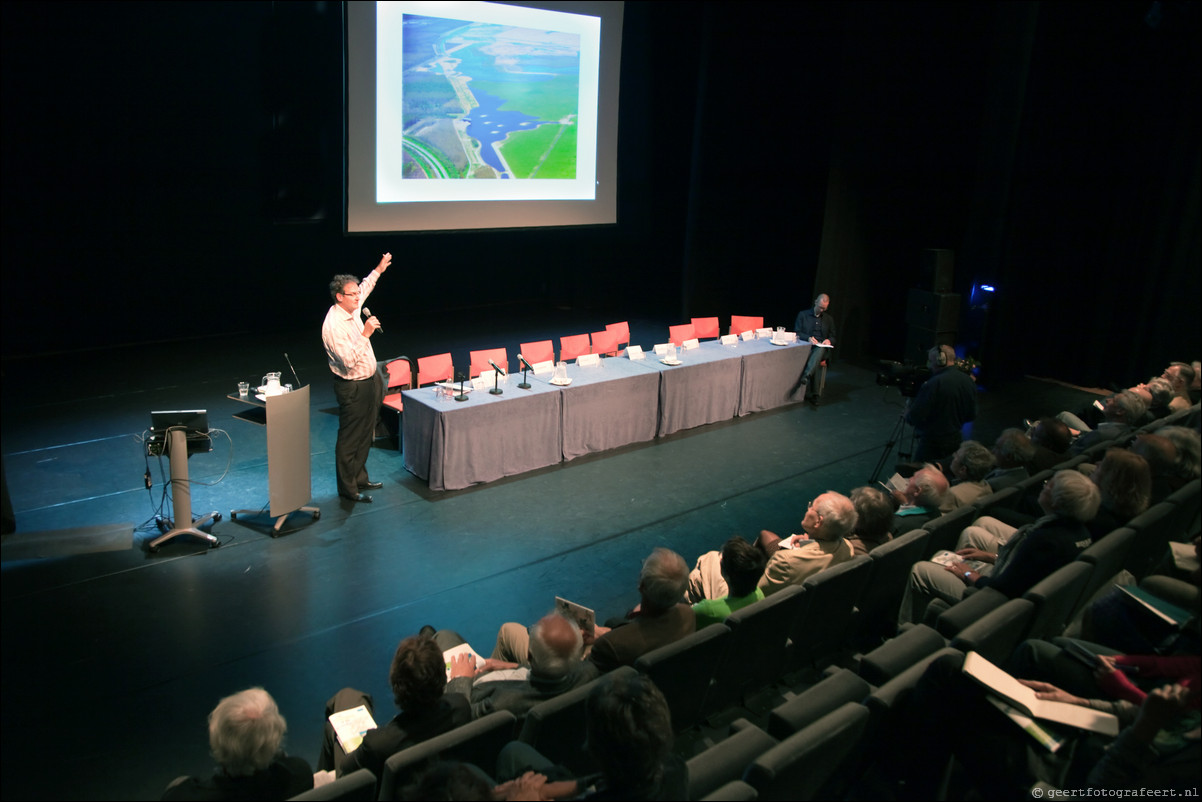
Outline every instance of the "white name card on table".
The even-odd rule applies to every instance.
[[[720,341],[722,345],[736,345],[739,339],[739,335],[729,334],[720,337]]]
[[[533,370],[536,376],[539,376],[552,373],[555,365],[554,360],[544,360],[546,361],[537,362],[532,365]]]
[[[600,360],[600,354],[582,354],[577,358],[576,363],[579,366],[584,367],[595,366],[599,364]]]
[[[654,351],[657,356],[663,356],[667,354],[668,350],[671,345],[670,343],[665,343],[661,344],[656,344],[654,347]]]
[[[748,341],[752,340],[756,338],[756,332],[753,330],[749,330],[744,332],[740,335],[743,341]]]
[[[626,351],[627,355],[630,360],[640,360],[645,358],[645,355],[640,345],[628,345]]]
[[[767,338],[772,337],[773,329],[769,328],[759,328],[755,330],[757,338]]]
[[[490,370],[484,372],[479,376],[471,380],[471,385],[474,390],[481,391],[491,389],[494,383],[493,376],[495,376],[495,371]],[[487,377],[485,374],[489,374]]]
[[[797,334],[794,332],[774,332],[772,336],[772,342],[776,344],[787,344],[797,342]]]
[[[699,338],[691,338],[683,341],[681,347],[686,350],[696,349],[699,345]]]

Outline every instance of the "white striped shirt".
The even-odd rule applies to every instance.
[[[331,370],[335,375],[348,380],[361,380],[371,378],[377,370],[377,362],[369,338],[363,335],[364,325],[359,314],[367,297],[373,289],[380,274],[374,268],[360,284],[358,305],[353,313],[349,313],[336,303],[330,307],[322,327],[322,337]]]

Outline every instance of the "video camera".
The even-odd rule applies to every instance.
[[[931,370],[926,366],[911,364],[906,364],[888,360],[880,360],[876,380],[879,386],[897,386],[900,392],[904,397],[911,398],[915,397],[919,389],[932,375]]]

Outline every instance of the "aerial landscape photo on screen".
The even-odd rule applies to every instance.
[[[581,37],[574,33],[405,14],[403,21],[403,62],[401,107],[403,116],[403,179],[576,179]]]

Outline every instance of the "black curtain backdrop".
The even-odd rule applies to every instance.
[[[402,272],[389,318],[409,310],[469,310],[487,306],[590,308],[620,317],[761,314],[783,326],[820,290],[832,294],[844,358],[899,358],[905,341],[905,295],[922,282],[919,267],[924,248],[953,249],[957,292],[985,280],[999,289],[989,308],[962,313],[963,335],[993,381],[1017,374],[1048,375],[1092,385],[1122,384],[1199,355],[1199,62],[1196,3],[627,3],[621,92],[619,224],[606,228],[349,236],[342,234],[342,9],[338,3],[6,3],[3,30],[3,351],[6,362],[42,353],[292,327],[317,329],[329,303],[324,286],[334,272],[364,273],[386,249]]]

